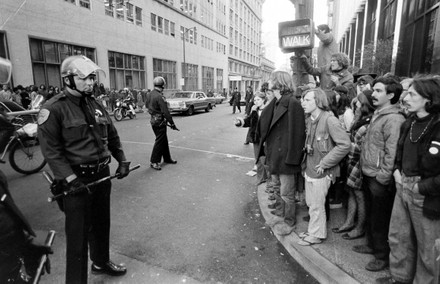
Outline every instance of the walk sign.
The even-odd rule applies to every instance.
[[[313,48],[314,44],[314,30],[313,23],[311,19],[300,19],[294,21],[280,22],[278,31],[279,33],[279,45],[283,52],[286,53],[294,52],[300,49],[309,49]]]

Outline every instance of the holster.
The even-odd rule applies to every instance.
[[[166,119],[165,121],[163,114],[151,114],[151,117],[150,122],[152,126],[162,126],[166,123]]]
[[[60,180],[54,180],[50,188],[51,193],[55,196],[63,193],[65,188],[64,181]],[[63,213],[64,211],[64,207],[63,198],[61,198],[56,200],[57,203],[59,208]]]

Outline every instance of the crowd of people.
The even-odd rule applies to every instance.
[[[245,116],[236,118],[235,125],[239,127],[249,127],[250,141],[254,146],[258,185],[266,181],[266,191],[269,195],[271,213],[283,219],[271,224],[275,234],[288,235],[293,231],[296,221],[295,206],[304,202],[308,208],[308,230],[299,234],[299,245],[307,246],[322,243],[327,237],[327,222],[332,208],[347,206],[346,217],[341,225],[331,230],[348,241],[366,236],[366,244],[353,246],[353,251],[363,254],[370,254],[375,257],[364,267],[370,271],[380,271],[389,267],[392,276],[377,279],[377,283],[438,283],[439,271],[438,256],[440,238],[440,76],[430,75],[419,75],[413,78],[401,78],[389,73],[379,77],[374,74],[351,74],[348,57],[342,53],[331,54],[329,65],[316,68],[310,65],[307,57],[301,54],[302,63],[309,74],[318,76],[317,86],[299,90],[294,86],[292,76],[288,71],[274,71],[269,80],[253,97],[253,105]]]
[[[61,93],[64,89],[64,87],[59,88],[58,86],[48,86],[42,84],[38,87],[34,85],[30,85],[25,87],[21,85],[11,88],[9,84],[3,84],[0,93],[0,99],[5,100],[12,101],[23,107],[26,110],[30,110],[39,109],[48,100],[54,96]],[[150,89],[125,88],[118,90],[104,87],[103,83],[94,82],[93,95],[104,107],[109,112],[113,112],[116,107],[116,101],[128,98],[132,100],[133,106],[143,112],[147,96],[150,92]]]

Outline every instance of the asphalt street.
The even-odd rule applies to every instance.
[[[149,115],[140,112],[133,121],[127,118],[116,124],[128,159],[132,160],[132,165],[140,164],[141,168],[131,173],[127,178],[113,181],[112,202],[111,252],[113,261],[127,263],[128,271],[126,276],[114,278],[90,274],[89,283],[317,283],[314,279],[295,261],[278,241],[264,221],[258,205],[255,178],[245,175],[254,165],[252,144],[243,146],[247,129],[234,127],[230,106],[224,102],[208,113],[200,112],[192,116],[174,115],[175,122],[180,131],[167,130],[172,157],[179,162],[175,165],[163,165],[161,172],[149,168],[149,158],[155,137],[149,124]],[[47,203],[48,185],[41,174],[26,176],[13,172],[8,163],[0,166],[8,177],[11,191],[16,201],[35,229],[45,231],[52,229],[57,231],[52,259],[52,273],[43,277],[41,283],[60,283],[64,281],[65,253],[64,217],[55,204]],[[113,173],[117,165],[113,160],[111,167]]]

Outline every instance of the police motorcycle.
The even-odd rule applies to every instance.
[[[132,119],[136,117],[135,106],[131,97],[126,97],[128,98],[121,99],[117,99],[116,102],[116,107],[113,114],[116,121],[120,121],[124,118],[128,116],[131,120]]]

